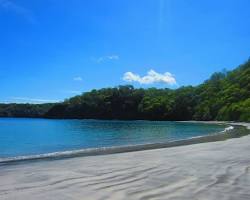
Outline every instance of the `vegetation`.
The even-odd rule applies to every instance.
[[[136,89],[132,86],[128,85],[102,89],[84,93],[66,100],[62,103],[55,104],[35,105],[20,105],[14,104],[6,105],[0,105],[0,116],[23,116],[28,117],[37,116],[41,116],[49,118],[77,118],[112,119],[120,119],[124,120],[133,119],[160,120],[222,120],[245,121],[250,121],[250,60],[232,71],[228,72],[224,71],[219,73],[214,73],[209,80],[198,86],[194,87],[191,86],[181,87],[175,90],[150,88],[148,89]]]
[[[0,117],[43,117],[48,111],[48,110],[52,108],[55,104],[17,104],[11,103],[13,104],[0,104]]]

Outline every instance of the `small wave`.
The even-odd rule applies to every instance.
[[[228,126],[230,127],[226,127],[222,132],[227,132],[233,130],[235,128],[232,126]]]
[[[33,160],[42,159],[57,158],[61,158],[74,156],[88,154],[92,154],[96,152],[103,151],[104,151],[107,149],[112,149],[116,147],[103,147],[101,148],[94,148],[75,150],[65,151],[49,153],[39,154],[35,155],[21,156],[12,157],[4,158],[0,158],[0,163],[19,161]]]
[[[234,127],[232,126],[228,126],[230,127],[227,127],[223,130],[218,133],[214,133],[214,135],[222,134],[223,133],[228,132],[234,129]],[[199,136],[195,136],[190,138],[191,139],[202,138],[207,137],[203,135]]]

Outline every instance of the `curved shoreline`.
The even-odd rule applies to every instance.
[[[148,151],[141,151],[118,154],[112,154],[101,156],[79,157],[67,159],[59,159],[51,161],[27,162],[20,162],[16,164],[0,165],[0,199],[7,200],[24,200],[28,199],[45,200],[49,200],[53,199],[62,200],[69,199],[73,200],[88,199],[112,199],[116,200],[135,199],[176,199],[180,200],[193,199],[199,199],[214,200],[221,199],[225,200],[240,199],[249,199],[250,193],[249,187],[250,179],[250,135],[247,136],[223,141],[214,142],[168,148],[156,149]],[[246,131],[246,127],[239,126]],[[249,129],[250,124],[245,124]]]
[[[149,150],[174,147],[202,143],[221,141],[226,140],[231,138],[235,138],[243,136],[250,134],[249,130],[250,126],[248,123],[241,123],[223,122],[211,121],[207,122],[197,121],[182,121],[184,122],[199,123],[222,124],[231,125],[227,127],[222,131],[216,134],[212,135],[200,136],[187,139],[173,141],[169,142],[157,143],[142,144],[126,146],[104,147],[98,148],[94,148],[75,150],[49,153],[36,155],[24,156],[5,158],[0,159],[0,165],[4,165],[14,163],[34,161],[45,160],[52,160],[70,158],[77,157],[81,157],[112,154],[131,152]]]

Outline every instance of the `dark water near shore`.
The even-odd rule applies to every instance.
[[[20,156],[26,156],[58,152],[92,148],[111,147],[158,143],[169,142],[179,140],[188,139],[194,137],[216,134],[224,130],[228,126],[224,125],[194,123],[146,121],[113,121],[91,120],[60,120],[38,119],[0,118],[0,158],[4,158]]]

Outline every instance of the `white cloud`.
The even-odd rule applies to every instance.
[[[118,60],[119,58],[119,56],[117,55],[110,55],[112,56],[107,56],[108,59],[113,60]]]
[[[74,77],[73,80],[76,81],[82,81],[83,80],[82,77],[78,76],[79,77]]]
[[[6,10],[6,11],[13,12],[24,17],[28,21],[33,24],[37,23],[36,22],[36,20],[34,16],[31,11],[24,7],[20,5],[19,5],[11,0],[0,0],[0,8],[2,8]]]
[[[64,93],[75,94],[81,94],[82,92],[83,91],[75,90],[62,90],[64,91],[60,91]]]
[[[132,82],[137,82],[141,84],[148,84],[159,83],[163,83],[171,85],[175,85],[176,83],[176,81],[174,77],[171,73],[167,72],[163,73],[163,74],[155,72],[155,71],[151,69],[152,70],[148,71],[147,75],[146,75],[142,77],[139,75],[135,74],[131,72],[126,72],[123,77],[124,82],[125,81]]]
[[[8,99],[9,102],[16,103],[38,103],[36,104],[45,103],[53,103],[60,102],[60,100],[44,99],[37,98],[21,97],[11,97],[9,101]]]
[[[101,63],[99,62],[104,62],[110,60],[119,60],[119,56],[117,55],[109,55],[107,56],[103,56],[96,59],[96,62]]]

